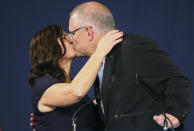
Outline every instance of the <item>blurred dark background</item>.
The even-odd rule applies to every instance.
[[[68,30],[68,22],[69,14],[73,7],[85,1],[86,0],[38,0],[7,0],[0,2],[0,15],[1,13],[0,28],[1,48],[0,55],[1,59],[0,70],[1,70],[0,81],[1,88],[0,93],[0,126],[3,131],[30,131],[29,121],[30,113],[32,112],[31,105],[31,89],[27,83],[30,66],[29,61],[29,49],[32,36],[39,30],[47,25],[56,24],[62,24],[67,32]],[[173,60],[183,71],[187,75],[191,81],[192,85],[194,84],[194,37],[193,29],[194,31],[194,2],[190,0],[119,0],[115,1],[111,0],[98,0],[107,6],[112,12],[116,22],[117,28],[127,33],[144,35],[149,37],[156,41],[160,45],[162,49],[166,51]],[[194,102],[194,98],[192,95],[192,107],[186,123],[186,127],[187,131],[193,131],[194,127],[192,126],[194,119],[194,113],[193,108]],[[72,70],[72,77],[76,74],[87,59],[85,58],[74,59]],[[193,89],[191,94],[194,94]]]

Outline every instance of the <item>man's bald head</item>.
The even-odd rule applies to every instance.
[[[109,31],[115,29],[115,24],[114,19],[111,13],[108,8],[101,4],[102,3],[94,2],[88,2],[81,4],[75,7],[71,13],[70,14],[70,18],[72,18],[74,19],[74,23],[77,28],[87,26],[92,26],[98,33],[103,34],[104,34]]]

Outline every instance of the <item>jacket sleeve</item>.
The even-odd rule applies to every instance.
[[[191,87],[190,83],[188,79],[180,69],[174,63],[168,56],[166,52],[162,51],[158,45],[152,40],[146,37],[134,36],[133,38],[138,39],[128,43],[133,43],[134,44],[129,44],[127,48],[124,49],[128,49],[131,51],[127,53],[129,54],[127,55],[132,56],[130,53],[133,52],[133,58],[133,63],[135,63],[136,67],[134,67],[139,74],[145,74],[149,77],[144,77],[144,82],[148,84],[156,93],[165,97],[165,102],[164,111],[178,118],[181,123],[185,123],[184,122],[189,112],[190,108]]]

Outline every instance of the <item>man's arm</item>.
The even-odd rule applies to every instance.
[[[191,87],[190,83],[188,79],[184,74],[174,63],[168,56],[166,52],[162,51],[158,45],[152,40],[148,38],[139,36],[133,38],[137,41],[134,45],[133,43],[133,49],[135,50],[131,50],[127,52],[128,47],[127,49],[126,47],[126,54],[132,52],[134,51],[133,58],[134,56],[134,64],[137,60],[138,64],[137,64],[137,70],[146,74],[146,73],[152,75],[147,77],[145,76],[146,85],[147,83],[149,87],[149,88],[158,94],[160,94],[164,95],[165,99],[164,100],[165,104],[164,108],[164,112],[160,112],[162,113],[166,113],[166,115],[172,122],[175,128],[181,125],[183,125],[186,118],[190,109],[190,105]],[[162,114],[157,115],[152,117],[159,125],[163,126],[163,122],[164,118]],[[168,123],[168,126],[171,127],[170,123]],[[136,40],[139,39],[139,41]]]

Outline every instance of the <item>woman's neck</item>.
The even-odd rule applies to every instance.
[[[60,63],[59,64],[61,68],[65,71],[66,75],[70,76],[70,69],[72,61],[72,59],[67,59],[60,61]]]

